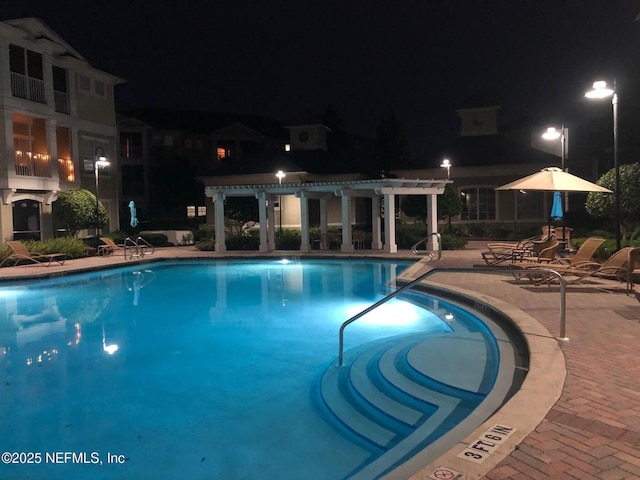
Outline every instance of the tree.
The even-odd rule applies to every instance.
[[[376,173],[385,176],[388,171],[402,169],[406,168],[410,166],[411,154],[403,126],[397,118],[394,111],[391,111],[387,117],[381,121],[377,128],[377,134],[375,144],[375,163]]]
[[[427,201],[425,195],[408,195],[402,197],[400,204],[400,209],[405,215],[414,219],[419,220],[427,226],[428,219],[427,212]]]
[[[443,194],[437,197],[438,212],[439,220],[448,218],[449,222],[449,233],[451,233],[451,217],[461,214],[462,202],[451,184],[447,184]],[[404,214],[410,217],[422,221],[427,227],[428,218],[427,214],[426,199],[423,195],[409,195],[402,198],[401,207],[400,207]]]
[[[52,204],[52,213],[54,221],[59,225],[65,229],[70,236],[76,237],[79,230],[96,226],[103,227],[107,224],[108,219],[106,209],[102,204],[98,202],[98,218],[96,223],[96,196],[91,192],[84,189],[71,189],[61,192],[58,196],[57,200]]]
[[[640,232],[640,191],[640,163],[619,165],[620,194],[620,223],[623,240],[633,240]],[[588,213],[597,218],[616,218],[615,195],[611,194],[592,192],[588,194],[585,206]],[[611,169],[598,180],[596,184],[609,189],[615,191],[615,169]]]
[[[462,208],[462,200],[451,184],[447,184],[443,194],[438,196],[438,214],[441,219],[447,218],[448,222],[448,228],[450,234],[451,232],[451,217],[461,214]]]
[[[244,234],[247,227],[253,226],[259,219],[258,201],[253,197],[230,197],[226,199],[225,208],[225,217],[230,220],[232,220],[231,227],[233,234]]]

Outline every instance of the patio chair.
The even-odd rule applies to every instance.
[[[524,273],[528,269],[543,268],[547,267],[556,260],[557,251],[560,247],[560,243],[556,239],[551,239],[548,245],[540,251],[536,257],[525,257],[517,261],[512,262],[510,266],[523,270],[523,273],[517,271],[512,273],[516,280],[520,280],[523,276],[533,280],[530,273]]]
[[[589,237],[580,247],[572,257],[563,257],[555,259],[552,263],[553,264],[576,266],[586,262],[594,263],[593,257],[598,248],[604,243],[604,239],[593,237]]]
[[[352,235],[352,238],[355,249],[364,249],[365,233],[364,231],[354,231]]]
[[[29,252],[21,241],[7,241],[6,243],[12,251],[13,253],[8,256],[0,263],[0,267],[4,266],[7,263],[13,261],[17,265],[23,261],[28,261],[33,263],[42,265],[46,262],[46,266],[50,266],[52,262],[55,262],[62,266],[68,257],[67,253],[42,254]]]
[[[593,262],[586,262],[576,265],[557,265],[549,266],[565,277],[577,277],[569,281],[565,280],[567,284],[579,282],[592,277],[618,280],[622,282],[626,282],[626,290],[627,294],[633,290],[633,272],[636,267],[640,267],[640,248],[629,247],[625,247],[614,254],[601,264]],[[546,282],[549,287],[552,276],[543,276],[536,281],[536,283]]]
[[[495,265],[507,261],[515,262],[526,257],[534,257],[538,255],[540,251],[549,246],[553,243],[553,238],[544,235],[527,238],[517,243],[494,242],[486,244],[488,249],[480,253],[488,265]]]
[[[100,256],[106,256],[114,254],[118,251],[122,251],[124,256],[127,248],[123,245],[119,245],[114,242],[111,238],[107,237],[101,237],[100,240],[105,244],[98,246],[97,254]]]

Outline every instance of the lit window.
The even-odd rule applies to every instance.
[[[224,147],[218,147],[217,150],[217,157],[220,161],[221,160],[227,157],[227,152],[226,149]]]
[[[187,206],[187,217],[190,218],[194,218],[196,215],[196,207],[194,206]]]
[[[206,216],[206,206],[198,206],[197,211],[198,209],[198,216]]]

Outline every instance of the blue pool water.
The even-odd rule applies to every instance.
[[[337,428],[318,405],[317,387],[322,374],[337,357],[339,324],[389,292],[385,284],[409,265],[400,263],[359,261],[228,261],[210,262],[165,262],[26,283],[0,284],[0,452],[13,452],[0,467],[0,479],[136,478],[243,479],[342,479],[373,460],[377,453]],[[419,302],[399,299],[348,327],[345,339],[346,350],[385,338],[419,332],[441,335],[454,329],[442,312],[455,311],[458,318],[466,313],[437,301],[438,309],[429,309],[430,301]]]

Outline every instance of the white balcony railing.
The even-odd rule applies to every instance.
[[[15,161],[16,175],[27,176],[31,176],[51,178],[51,173],[50,158],[48,154],[17,150],[15,153]]]
[[[55,111],[61,113],[70,114],[70,102],[68,93],[54,90]]]
[[[13,72],[11,72],[11,84],[12,96],[25,99],[40,103],[46,103],[45,96],[45,88],[44,81]]]

